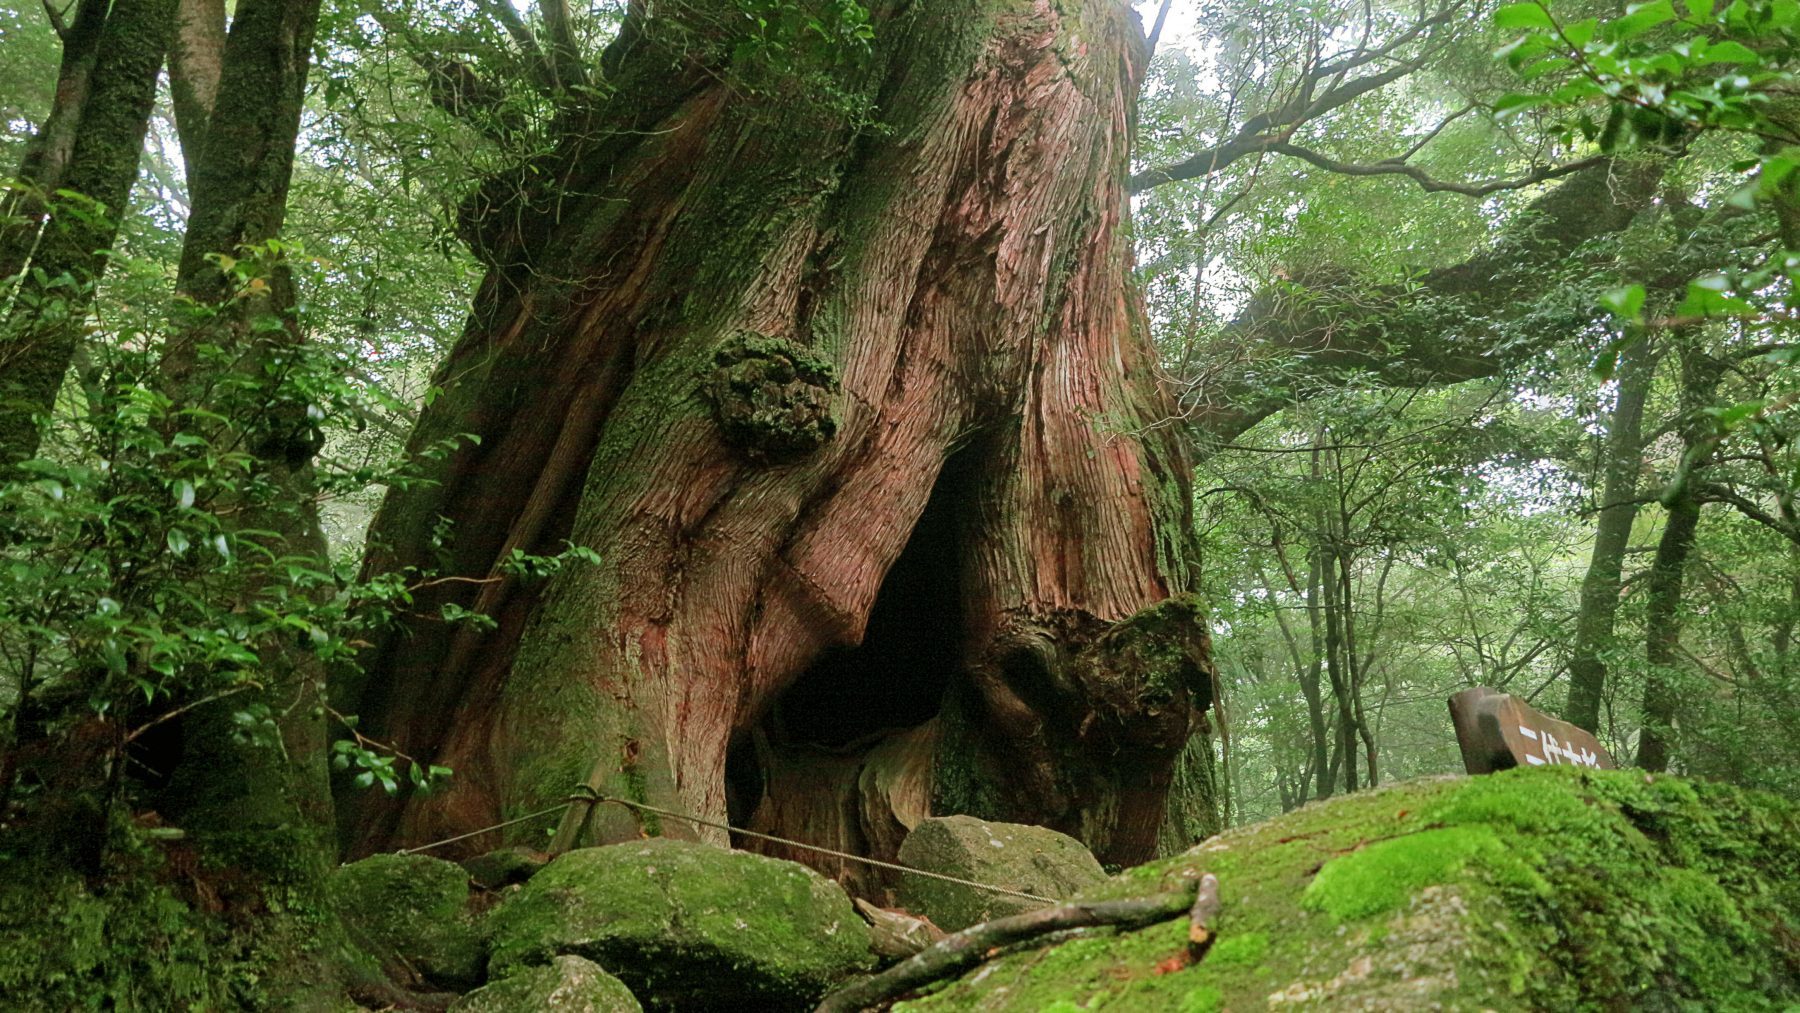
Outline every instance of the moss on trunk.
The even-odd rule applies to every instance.
[[[991,818],[1044,822],[1080,835],[1108,861],[1141,860],[1153,849],[1175,763],[1209,701],[1204,627],[1186,605],[1175,665],[1117,646],[1160,602],[1194,590],[1189,471],[1169,415],[1129,276],[1124,183],[1142,54],[1141,27],[1121,4],[939,1],[874,7],[871,51],[777,66],[703,6],[633,15],[605,62],[613,89],[605,100],[566,108],[564,144],[523,173],[495,181],[470,205],[466,231],[492,270],[412,444],[417,450],[461,431],[480,435],[424,483],[391,495],[375,521],[370,566],[435,565],[488,581],[435,588],[421,615],[448,601],[496,616],[491,634],[415,623],[372,653],[369,680],[333,688],[372,734],[459,772],[448,793],[394,802],[356,797],[344,834],[353,853],[465,832],[558,800],[600,760],[607,789],[721,819],[731,745],[778,730],[785,693],[826,658],[863,649],[882,587],[908,543],[925,540],[959,609],[952,623],[921,612],[907,636],[945,649],[889,651],[895,679],[908,680],[905,657],[935,666],[915,679],[947,712],[934,767],[908,765],[917,792]],[[562,571],[546,587],[524,587],[499,565],[512,551],[555,552],[567,538],[598,551],[601,564]],[[778,825],[781,818],[832,808],[747,800],[761,828],[816,839],[889,840],[859,827]],[[614,813],[594,820],[591,841],[629,838],[638,826]],[[766,793],[792,779],[745,776]],[[440,516],[453,523],[448,541],[432,542]],[[922,523],[934,501],[947,522]]]

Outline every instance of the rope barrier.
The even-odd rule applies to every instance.
[[[404,855],[418,853],[525,822],[556,812],[560,812],[575,803],[575,799],[570,799],[553,807],[480,829],[441,840],[410,848],[399,849],[396,853]]]
[[[579,803],[610,803],[748,837],[785,845],[845,860],[911,875],[924,877],[1003,895],[1016,897],[1048,905],[1055,904],[1057,900],[1022,891],[875,859],[821,846],[754,831],[627,799],[603,795],[584,785],[578,788],[577,793],[558,805],[484,828],[415,847],[400,849],[397,854],[411,854],[425,851],[562,811]]]

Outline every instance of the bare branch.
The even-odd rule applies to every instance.
[[[60,39],[66,41],[68,36],[68,28],[65,18],[65,10],[58,10],[50,0],[43,0],[42,5],[50,25]],[[1165,2],[1165,12],[1168,4]]]
[[[1092,926],[1110,926],[1127,931],[1187,915],[1193,907],[1195,890],[1188,889],[1136,899],[1073,903],[1031,911],[982,923],[948,936],[914,956],[878,974],[853,981],[826,996],[814,1013],[848,1013],[881,1005],[895,997],[977,965],[997,949],[1066,930]]]
[[[1169,12],[1172,5],[1172,0],[1162,0],[1160,7],[1153,26],[1146,39],[1145,52],[1145,59],[1147,63],[1154,55]]]
[[[1426,192],[1450,192],[1478,198],[1498,192],[1519,189],[1574,173],[1606,161],[1607,156],[1597,155],[1560,165],[1539,167],[1519,177],[1475,183],[1463,183],[1436,179],[1419,167],[1400,161],[1387,161],[1365,164],[1341,162],[1309,149],[1283,142],[1271,145],[1269,151],[1298,158],[1326,171],[1349,176],[1403,175],[1413,180]]]
[[[1407,76],[1422,64],[1415,60],[1334,88],[1315,98],[1311,97],[1310,88],[1303,89],[1302,94],[1275,111],[1258,115],[1245,122],[1231,138],[1218,146],[1199,152],[1180,162],[1146,170],[1135,175],[1128,182],[1129,193],[1138,193],[1167,183],[1204,177],[1225,168],[1244,156],[1273,149],[1287,140],[1295,128],[1309,120],[1338,108],[1361,96]]]

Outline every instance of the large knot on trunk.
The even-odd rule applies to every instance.
[[[1087,645],[1074,659],[1072,670],[1088,709],[1078,734],[1089,749],[1176,751],[1186,742],[1191,711],[1204,711],[1210,706],[1216,674],[1204,609],[1195,596],[1183,595],[1161,601],[1115,623]]]
[[[705,383],[705,391],[712,404],[716,420],[726,440],[754,462],[790,462],[819,448],[834,436],[838,425],[831,408],[839,383],[834,366],[814,352],[787,339],[741,330],[721,344],[713,354],[713,367]]]

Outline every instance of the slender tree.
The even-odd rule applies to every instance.
[[[1564,718],[1588,731],[1597,731],[1607,672],[1604,655],[1612,643],[1627,549],[1639,506],[1638,484],[1643,452],[1642,417],[1655,369],[1656,354],[1652,342],[1646,338],[1627,346],[1620,360],[1614,403],[1601,456],[1601,502],[1590,560],[1581,585],[1570,664],[1570,687]]]
[[[48,412],[67,371],[137,173],[157,82],[173,29],[175,0],[82,0],[63,32],[65,49],[53,111],[24,154],[19,187],[0,211],[0,282],[30,268],[13,292],[12,310],[0,335],[0,468],[35,454],[38,441],[37,419]]]

